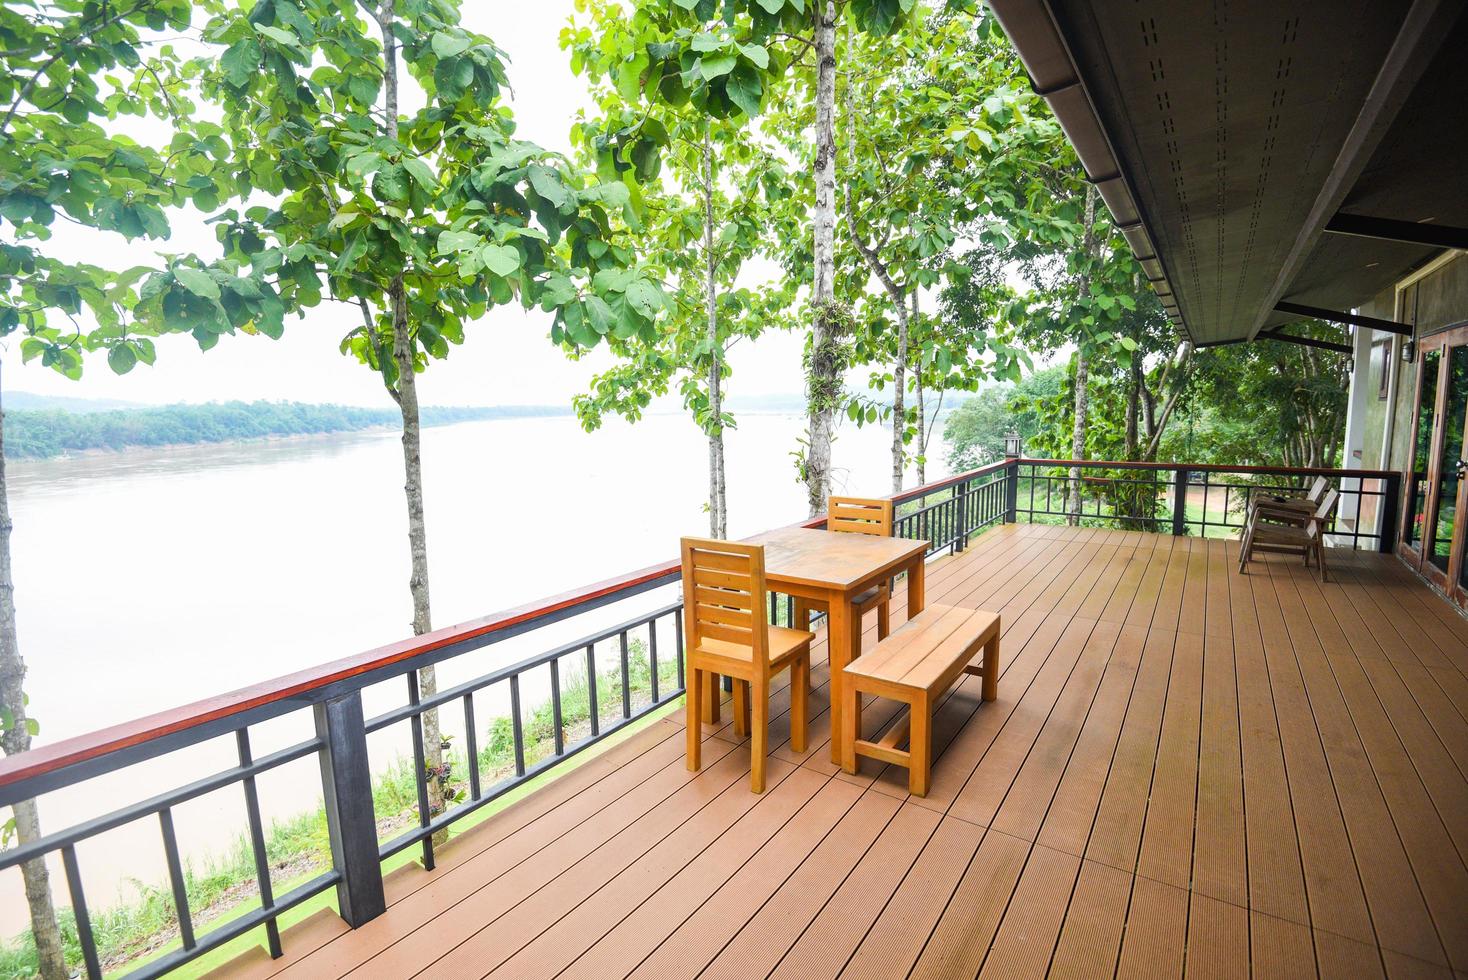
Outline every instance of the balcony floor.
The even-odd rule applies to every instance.
[[[431,874],[412,866],[390,877],[387,915],[353,932],[325,913],[285,933],[285,958],[242,957],[230,975],[326,977],[720,977],[1223,976],[1441,976],[1468,973],[1468,622],[1388,556],[1336,552],[1333,580],[1323,587],[1293,559],[1271,555],[1236,575],[1233,542],[1100,530],[1010,524],[983,535],[964,553],[929,566],[929,601],[1000,610],[1005,620],[999,700],[980,706],[976,677],[958,686],[937,711],[932,792],[923,800],[906,795],[905,773],[866,760],[858,777],[828,764],[824,645],[816,646],[810,752],[798,756],[787,745],[786,690],[777,693],[768,791],[748,793],[748,749],[726,727],[707,731],[703,773],[685,772],[681,715],[661,721],[452,842]],[[893,718],[881,704],[867,711],[869,737]]]

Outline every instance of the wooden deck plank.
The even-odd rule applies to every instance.
[[[770,975],[795,980],[834,979],[841,971],[929,841],[942,818],[930,809],[909,805],[903,805],[869,852],[826,904]]]
[[[737,980],[750,976],[767,976],[867,852],[895,816],[901,803],[882,794],[866,793],[820,844],[699,976],[711,979]]]
[[[1133,875],[1097,862],[1083,860],[1075,888],[1072,894],[1050,968],[1050,976],[1059,980],[1090,980],[1097,977],[1109,977],[1114,974],[1122,938]]]
[[[779,832],[774,839],[709,898],[685,912],[686,916],[630,975],[650,979],[696,977],[839,822],[863,795],[861,789],[833,779],[820,794]]]
[[[1229,980],[1250,975],[1248,910],[1195,892],[1191,895],[1188,920],[1185,974],[1191,980]]]
[[[965,821],[944,817],[937,829],[840,974],[843,980],[876,980],[907,975],[920,954],[970,863],[984,835],[984,829]]]
[[[664,719],[453,840],[431,873],[409,864],[390,876],[388,914],[354,931],[329,912],[288,933],[282,961],[252,951],[219,976],[454,976],[691,978],[695,976],[866,977],[1310,977],[1449,976],[1468,950],[1468,660],[1468,626],[1388,556],[1344,553],[1324,585],[1291,559],[1271,556],[1234,572],[1235,542],[1040,525],[1000,527],[928,569],[929,601],[996,609],[1005,617],[999,700],[980,704],[976,681],[962,680],[937,707],[933,791],[912,800],[897,768],[838,775],[820,751],[789,752],[787,685],[773,690],[771,787],[759,798],[748,793],[748,744],[725,724],[707,727],[704,771],[683,768],[681,717]],[[824,724],[828,668],[822,631],[817,632],[812,735]],[[871,707],[872,736],[896,714]],[[892,620],[906,619],[900,588]]]
[[[1018,885],[979,976],[988,980],[1015,980],[1043,976],[1047,970],[1079,869],[1080,858],[1037,845],[1032,850]]]
[[[1146,977],[1150,980],[1182,976],[1188,913],[1188,895],[1187,890],[1137,875],[1134,879],[1124,938],[1116,975],[1117,979]]]

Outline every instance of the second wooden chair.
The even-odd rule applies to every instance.
[[[769,625],[763,547],[702,538],[682,538],[682,551],[687,721],[687,766],[693,772],[701,767],[701,706],[707,689],[717,699],[716,678],[726,675],[734,680],[735,731],[742,736],[747,730],[751,741],[751,782],[754,793],[764,792],[771,679],[784,669],[791,669],[791,744],[796,753],[805,751],[812,633]]]
[[[892,500],[831,496],[828,502],[827,531],[892,536],[894,513]],[[884,639],[889,635],[891,588],[889,582],[884,581],[855,596],[852,601],[854,623],[852,659],[860,655],[861,621],[868,612],[876,609],[878,640]],[[793,602],[793,626],[808,630],[811,612],[828,612],[825,603],[796,597]]]

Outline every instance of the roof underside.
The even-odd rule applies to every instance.
[[[1458,229],[1468,227],[1468,76],[1455,61],[1468,44],[1468,21],[1461,0],[1429,2],[1266,0],[1210,4],[1195,0],[990,0],[1040,91],[1048,100],[1174,321],[1197,344],[1216,344],[1253,338],[1260,330],[1301,318],[1274,310],[1281,302],[1348,312],[1442,251],[1442,247],[1325,231],[1342,214]]]

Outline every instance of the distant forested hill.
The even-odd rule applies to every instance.
[[[131,447],[224,442],[282,436],[351,431],[398,424],[401,418],[395,409],[292,402],[236,402],[132,408],[121,410],[78,412],[59,409],[6,411],[3,449],[7,459],[47,458],[90,450],[123,450]],[[440,425],[472,420],[569,415],[569,409],[547,406],[429,407],[422,408],[423,425]]]

